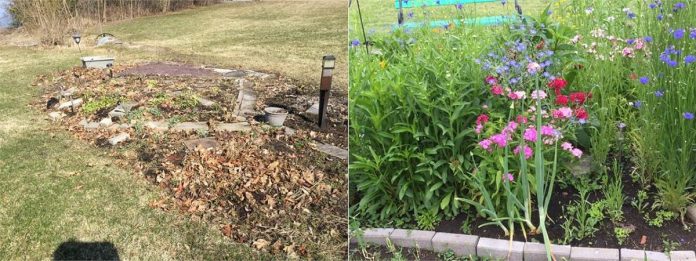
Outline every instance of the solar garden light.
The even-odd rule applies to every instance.
[[[77,45],[78,46],[78,50],[81,52],[80,44],[79,46],[81,40],[81,36],[79,32],[75,32],[72,36],[72,37],[74,41]]]
[[[332,80],[332,73],[335,66],[335,57],[330,54],[323,57],[322,64],[322,73],[320,83],[320,99],[319,114],[318,123],[320,128],[326,128],[327,123],[326,114],[326,107],[327,107]]]

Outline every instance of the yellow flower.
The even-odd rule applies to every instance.
[[[387,65],[387,62],[383,60],[379,62],[381,69],[385,69]]]

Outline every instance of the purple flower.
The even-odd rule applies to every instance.
[[[627,12],[627,17],[630,19],[634,19],[636,16],[636,14],[632,12],[628,11],[630,12]]]
[[[653,38],[650,36],[645,36],[644,39],[645,42],[649,43],[653,41]]]
[[[654,92],[655,96],[659,98],[659,97],[663,97],[664,96],[664,92],[660,90],[658,90]]]
[[[657,20],[660,21],[662,21],[664,17],[662,14],[658,14],[657,16]]]
[[[671,60],[667,62],[668,66],[673,68],[678,66],[678,62],[676,61]]]
[[[633,107],[636,108],[640,108],[642,106],[642,102],[640,100],[636,100],[633,104]]]
[[[456,8],[460,10],[463,8],[463,4],[459,3],[457,5],[456,3]]]
[[[685,58],[685,64],[690,64],[696,62],[696,56],[692,55],[687,55]]]
[[[694,114],[690,112],[684,112],[683,115],[684,118],[688,120],[693,120],[694,118]]]
[[[356,39],[355,39],[353,40],[352,40],[351,44],[354,48],[355,47],[360,45],[360,40]]]
[[[414,12],[412,11],[410,11],[407,15],[408,18],[413,18],[414,16]]]
[[[675,4],[674,5],[673,11],[676,12],[680,9],[681,9],[685,8],[685,4],[683,2],[679,2]]]
[[[628,45],[633,45],[635,42],[635,40],[633,39],[627,39],[626,42]]]
[[[692,39],[696,39],[696,29],[691,29],[689,37]]]
[[[553,13],[553,11],[552,10],[548,10],[547,13],[547,15],[552,15]]]
[[[658,6],[654,3],[651,3],[649,6],[650,9],[654,9]]]
[[[679,40],[683,38],[685,34],[685,30],[680,28],[681,29],[678,29],[674,30],[674,31],[673,35],[676,40]]]
[[[644,85],[647,85],[649,82],[649,77],[645,76],[641,77],[640,78],[640,83]]]

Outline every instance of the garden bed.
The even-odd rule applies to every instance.
[[[293,81],[284,77],[246,70],[209,69],[169,63],[155,63],[141,65],[115,66],[112,79],[108,70],[76,68],[38,77],[36,84],[43,88],[44,94],[34,105],[37,110],[47,111],[54,124],[54,130],[67,130],[80,139],[100,147],[125,168],[129,168],[166,191],[161,198],[149,203],[151,207],[180,212],[197,220],[205,221],[220,229],[225,236],[264,251],[298,257],[345,257],[347,218],[342,213],[347,213],[347,161],[321,152],[320,145],[325,144],[347,149],[346,94],[335,94],[328,107],[329,127],[320,130],[305,111],[316,100],[317,92],[299,89]],[[279,105],[288,109],[289,115],[283,127],[273,128],[264,123],[262,107]],[[238,111],[239,92],[243,89],[255,94],[256,102],[251,105],[252,111]],[[73,110],[68,103],[79,100]],[[46,102],[61,95],[60,101]],[[69,107],[56,110],[61,104]]]

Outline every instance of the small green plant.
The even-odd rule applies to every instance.
[[[648,221],[648,225],[655,227],[662,227],[665,221],[675,220],[676,216],[674,212],[662,210],[656,212],[656,216]]]
[[[148,88],[153,88],[157,87],[158,83],[158,81],[156,80],[148,80],[146,81],[147,87]]]
[[[614,159],[614,175],[613,182],[609,183],[605,188],[604,193],[607,210],[607,213],[612,222],[616,223],[623,220],[623,213],[622,209],[624,202],[625,198],[623,194],[623,186],[622,182],[621,177],[620,167],[618,167],[618,162]]]
[[[467,259],[460,257],[459,258],[453,250],[448,250],[444,252],[438,254],[438,259],[441,261],[463,261]]]
[[[471,230],[472,224],[471,225],[472,220],[473,219],[469,217],[471,216],[467,216],[462,222],[460,226],[460,231],[465,234],[471,234]]]
[[[678,249],[681,243],[667,239],[663,239],[663,244],[664,252],[670,252]]]
[[[615,227],[614,230],[615,235],[617,239],[619,245],[623,245],[625,241],[630,235],[633,231],[633,230],[628,228],[622,227]]]
[[[632,200],[631,205],[637,209],[639,213],[643,214],[648,206],[650,204],[645,201],[648,199],[648,195],[646,191],[642,190],[637,193],[636,199]]]
[[[418,226],[420,229],[429,230],[434,230],[436,225],[440,222],[440,217],[434,213],[430,211],[423,211],[425,212],[417,216],[417,220]]]
[[[209,135],[209,131],[204,129],[196,129],[196,133],[198,137],[203,138],[208,137]]]
[[[157,93],[154,98],[150,99],[148,102],[148,104],[153,106],[158,107],[162,104],[167,102],[171,99],[170,98],[166,93],[159,92],[161,93]]]
[[[159,108],[155,107],[151,108],[148,108],[147,112],[156,117],[161,117],[163,115],[161,110]]]
[[[195,95],[191,92],[186,92],[176,96],[173,100],[173,104],[175,108],[182,110],[187,109],[191,109],[197,107],[199,104],[199,102]]]
[[[604,219],[604,213],[606,202],[602,200],[591,204],[588,200],[588,190],[579,190],[580,199],[576,201],[564,208],[564,213],[566,213],[566,221],[561,225],[564,230],[564,236],[561,241],[564,245],[575,240],[581,240],[585,238],[593,236],[598,229],[597,226],[600,221]]]
[[[387,238],[387,248],[392,255],[392,261],[406,261],[407,259],[403,256],[402,251],[401,249],[397,249],[395,245],[389,240]]]
[[[97,112],[100,110],[116,106],[120,100],[118,97],[114,96],[106,96],[88,102],[84,104],[82,108],[83,112],[87,114],[92,114]]]

